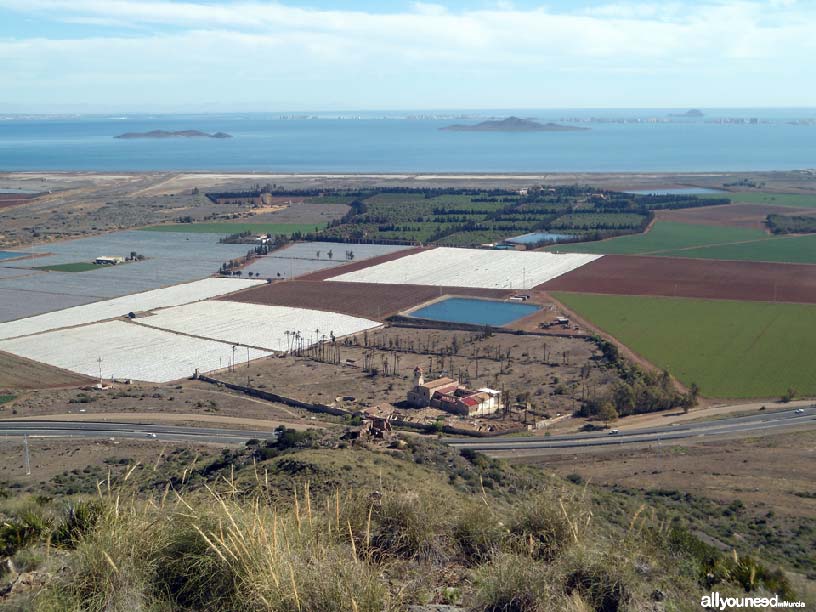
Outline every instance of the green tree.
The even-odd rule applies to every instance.
[[[607,401],[601,404],[598,410],[597,417],[598,419],[603,420],[605,425],[607,425],[611,422],[617,420],[619,415],[612,402]]]

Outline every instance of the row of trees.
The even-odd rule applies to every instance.
[[[616,345],[596,336],[594,340],[608,363],[619,370],[620,378],[608,391],[586,398],[575,415],[582,417],[587,417],[608,422],[624,416],[668,410],[674,408],[681,408],[685,411],[697,404],[699,389],[696,384],[692,384],[688,392],[682,392],[677,388],[668,371],[654,372],[644,370],[621,356]]]

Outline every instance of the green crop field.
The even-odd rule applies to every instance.
[[[791,387],[804,395],[816,395],[816,362],[811,358],[816,350],[816,306],[792,304],[599,295],[555,292],[554,296],[572,309],[658,367],[666,368],[685,384],[697,383],[705,396],[729,398],[773,398],[781,396]]]
[[[74,263],[60,264],[32,268],[38,270],[60,272],[83,272],[98,269],[105,266],[97,265],[92,263],[84,262],[78,262]]]
[[[674,256],[709,259],[774,262],[781,263],[797,263],[816,264],[816,235],[806,235],[804,236],[783,236],[767,237],[762,240],[751,242],[703,247],[680,251],[671,251],[661,252],[660,256]]]
[[[656,222],[650,231],[644,234],[629,235],[602,241],[553,245],[547,249],[552,251],[603,254],[645,255],[702,259],[775,262],[780,263],[803,263],[816,264],[816,235],[798,236],[772,236],[759,230],[745,228],[697,225],[666,221]]]
[[[768,235],[759,230],[743,228],[698,225],[667,221],[661,221],[654,224],[651,230],[644,234],[629,235],[596,242],[565,244],[556,245],[547,249],[563,252],[575,252],[605,254],[649,254],[662,255],[670,251],[672,255],[677,255],[676,250],[754,240],[769,239]]]
[[[214,223],[187,223],[160,225],[140,228],[144,231],[163,232],[231,234],[245,232],[260,233],[280,235],[289,235],[296,232],[305,233],[311,233],[326,226],[325,224],[311,223],[304,224],[289,223],[216,222]]]
[[[734,203],[767,204],[765,205],[784,206],[807,208],[812,208],[816,207],[816,195],[798,194],[785,194],[754,192],[732,192],[716,196],[730,199]]]

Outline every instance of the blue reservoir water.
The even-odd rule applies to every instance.
[[[540,309],[534,305],[522,303],[463,298],[449,298],[426,306],[411,313],[412,317],[441,321],[481,325],[502,326],[534,313]]]
[[[534,233],[530,233],[506,239],[506,242],[514,244],[535,244],[543,242],[557,242],[573,238],[573,236],[568,234],[545,232],[538,232]]]
[[[793,124],[816,116],[816,109],[717,109],[696,120],[668,118],[669,111],[644,109],[582,110],[479,111],[482,115],[468,119],[413,117],[408,114],[355,113],[344,118],[326,114],[313,118],[284,119],[272,114],[147,115],[44,117],[0,116],[0,171],[75,170],[111,171],[190,170],[294,172],[448,172],[521,172],[738,171],[812,168],[816,157],[816,125]],[[438,129],[454,123],[476,123],[487,118],[512,115],[591,128],[586,131],[550,132],[457,132]],[[154,130],[178,130],[225,131],[234,137],[230,139],[188,138],[162,139],[114,139],[117,134]],[[758,124],[717,123],[717,118],[737,117],[759,117]]]
[[[20,257],[24,255],[24,253],[5,251],[0,251],[0,260],[10,259],[13,258]]]

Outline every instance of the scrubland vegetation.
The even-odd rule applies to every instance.
[[[8,559],[0,584],[13,585],[3,601],[9,609],[62,610],[300,610],[396,611],[428,603],[448,603],[470,610],[549,611],[697,610],[701,594],[714,587],[724,593],[777,593],[793,597],[786,576],[748,555],[719,551],[695,538],[681,515],[672,515],[608,492],[598,497],[592,487],[560,479],[528,466],[510,466],[471,452],[458,453],[433,442],[403,442],[389,452],[349,446],[315,433],[283,431],[279,442],[251,441],[246,448],[191,462],[181,471],[181,461],[157,461],[153,466],[110,464],[111,473],[95,483],[96,494],[79,497],[15,496],[0,501],[0,553]],[[20,588],[22,575],[33,588]]]

